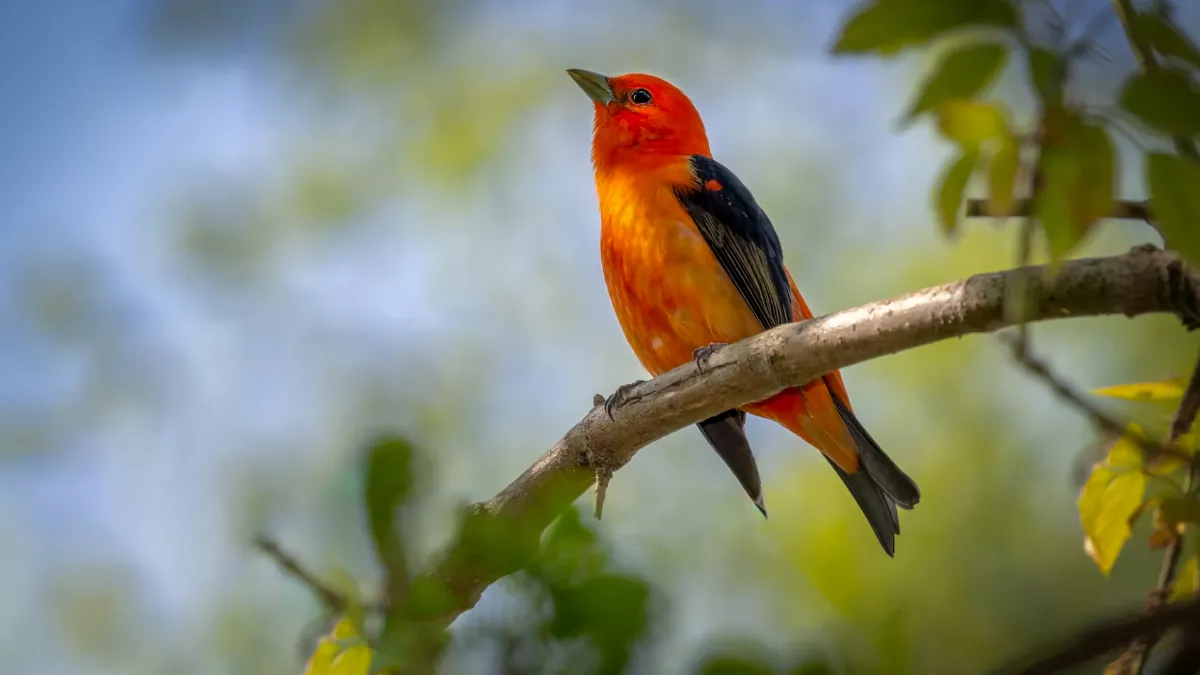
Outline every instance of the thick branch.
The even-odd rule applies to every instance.
[[[632,388],[611,420],[601,406],[595,407],[540,459],[492,499],[473,508],[501,518],[524,533],[520,538],[532,547],[543,529],[594,482],[593,462],[601,462],[609,470],[621,469],[639,449],[662,437],[725,410],[770,397],[782,389],[804,383],[830,371],[889,354],[964,335],[996,331],[1009,325],[1003,305],[1007,287],[1024,274],[1037,301],[1028,318],[1036,320],[1119,314],[1131,317],[1152,312],[1176,313],[1190,328],[1200,323],[1200,272],[1186,267],[1175,254],[1144,245],[1119,256],[1065,262],[1051,279],[1040,267],[980,275],[803,322],[784,325],[716,351],[700,370],[691,362]],[[431,575],[447,586],[454,598],[453,609],[440,619],[447,623],[474,605],[486,587],[515,568],[499,570],[478,558],[462,540],[455,543]]]

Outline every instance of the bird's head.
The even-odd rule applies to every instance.
[[[568,73],[594,103],[594,132],[592,158],[598,169],[622,164],[651,162],[680,155],[711,154],[701,117],[688,97],[679,89],[663,79],[648,74],[630,74],[608,77],[587,70],[569,69]]]

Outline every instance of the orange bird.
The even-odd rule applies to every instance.
[[[594,103],[593,165],[601,216],[601,255],[607,288],[624,335],[644,368],[655,376],[693,359],[698,361],[724,345],[791,321],[813,317],[785,266],[780,243],[771,222],[738,177],[712,157],[702,119],[687,95],[663,79],[639,73],[611,77],[573,68],[567,71]],[[840,372],[834,371],[799,387],[787,389],[766,400],[722,413],[698,424],[703,435],[727,465],[765,517],[766,513],[757,465],[744,432],[745,413],[775,421],[821,451],[853,495],[888,556],[894,555],[894,540],[899,531],[897,506],[910,510],[920,498],[918,486],[888,458],[855,417]],[[606,407],[620,406],[622,388],[609,401]]]

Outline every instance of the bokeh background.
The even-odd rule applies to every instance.
[[[319,610],[311,596],[250,547],[252,534],[265,530],[320,571],[370,582],[378,578],[359,505],[356,452],[373,433],[395,430],[419,441],[428,460],[418,538],[427,556],[449,537],[457,504],[493,495],[590,409],[592,395],[644,376],[614,320],[599,270],[597,209],[589,159],[591,105],[563,70],[650,71],[679,83],[704,114],[715,154],[743,178],[775,222],[795,279],[818,314],[1013,264],[1017,229],[975,220],[952,242],[939,235],[928,196],[949,149],[926,124],[903,130],[897,121],[931,56],[915,53],[893,61],[830,58],[827,49],[850,5],[842,1],[494,2],[483,0],[7,0],[0,5],[0,673],[297,673],[304,666],[297,642]],[[1109,580],[1085,557],[1074,501],[1095,435],[1083,420],[1014,365],[994,339],[978,337],[930,346],[845,370],[861,419],[924,490],[920,508],[904,515],[895,561],[884,556],[846,490],[814,451],[765,421],[750,422],[772,518],[764,522],[694,428],[649,446],[615,477],[598,531],[620,567],[647,577],[657,589],[651,636],[635,656],[636,672],[686,672],[710,650],[741,644],[781,663],[804,653],[859,672],[956,673],[994,665],[1106,611],[1136,605],[1153,582],[1158,559],[1135,537]],[[1188,372],[1198,344],[1171,319],[1077,321],[1034,329],[1035,347],[1082,388]],[[1082,66],[1074,93],[1104,106],[1133,63],[1116,21],[1099,21],[1100,55]],[[1108,222],[1089,238],[1081,254],[1113,253],[1155,237],[1143,224]],[[525,611],[502,582],[454,630]],[[1022,62],[1015,57],[995,92],[1027,120],[1031,108]],[[453,648],[445,672],[496,672],[484,651]],[[1056,1],[1075,31],[1111,5],[1105,0]],[[1142,196],[1137,148],[1121,135],[1125,196]],[[1197,35],[1200,6],[1182,2],[1177,21]],[[1050,18],[1045,2],[1025,2],[1033,23]]]

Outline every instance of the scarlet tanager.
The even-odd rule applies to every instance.
[[[702,359],[721,347],[776,326],[813,317],[784,263],[780,242],[770,221],[741,180],[712,157],[702,119],[687,95],[661,78],[639,73],[610,77],[575,68],[567,71],[594,103],[593,165],[601,218],[601,257],[607,288],[622,331],[643,367],[655,376],[693,359]],[[856,418],[840,374],[836,370],[799,387],[789,388],[765,400],[730,410],[698,423],[699,429],[761,511],[766,515],[759,472],[744,431],[746,413],[775,421],[822,452],[855,499],[888,556],[894,555],[894,540],[899,531],[897,508],[911,509],[920,499],[919,487],[880,448]]]

